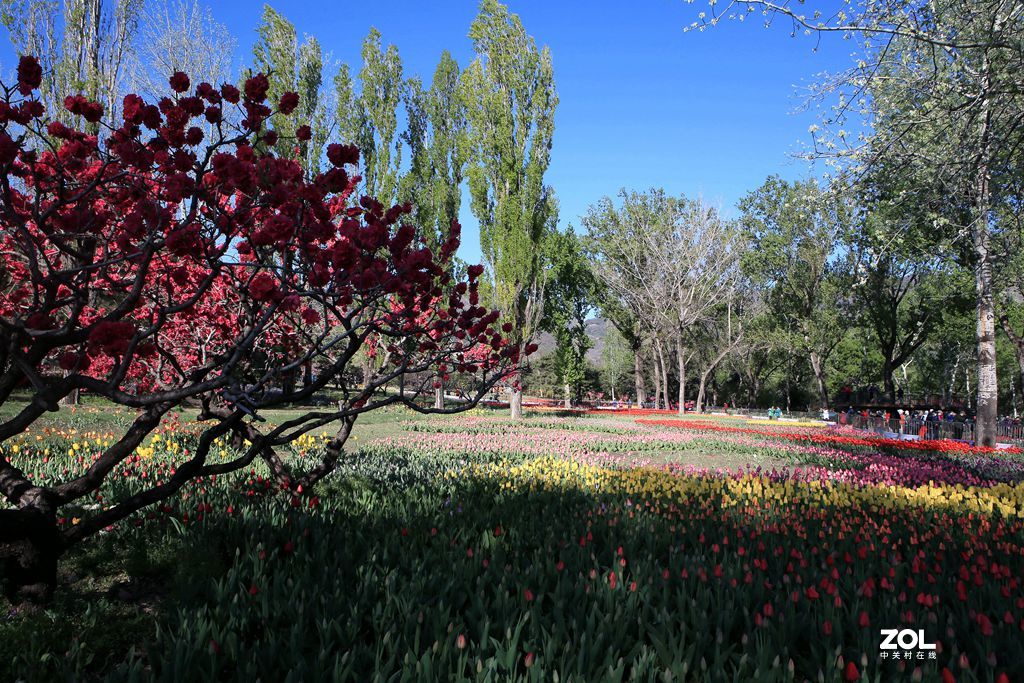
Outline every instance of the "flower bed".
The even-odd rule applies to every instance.
[[[881,452],[866,444],[823,443],[754,432],[686,428],[616,419],[539,419],[516,425],[492,418],[459,418],[410,423],[396,436],[363,446],[315,496],[283,496],[263,468],[193,483],[182,498],[111,531],[98,542],[147,557],[166,547],[183,579],[166,584],[163,606],[136,635],[138,642],[99,657],[94,649],[112,627],[102,602],[27,639],[30,616],[12,615],[0,628],[0,642],[21,643],[4,654],[25,681],[105,676],[112,680],[555,680],[745,680],[914,680],[1003,681],[1024,679],[1024,488],[1018,470],[986,453]],[[19,465],[58,478],[71,460],[85,463],[109,436],[50,432],[5,445]],[[183,427],[150,440],[94,502],[99,506],[167,473],[191,446]],[[919,628],[936,647],[934,659],[892,661],[880,657],[880,628]],[[695,450],[773,457],[791,464],[774,468],[706,469],[675,459]],[[43,635],[58,627],[75,636],[75,644],[56,651]],[[297,444],[292,457],[314,457],[323,440],[312,436]],[[986,477],[974,469],[980,461],[993,469]]]

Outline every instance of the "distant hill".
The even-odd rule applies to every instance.
[[[587,361],[596,366],[600,366],[605,336],[610,323],[605,319],[597,317],[586,321],[586,331],[592,345],[586,355]],[[554,337],[547,333],[542,333],[537,342],[539,348],[536,355],[538,358],[554,351],[556,345]]]

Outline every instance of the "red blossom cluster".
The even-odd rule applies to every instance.
[[[112,389],[138,391],[181,386],[246,365],[238,350],[261,351],[279,365],[311,360],[334,326],[351,327],[350,342],[381,338],[393,366],[426,370],[428,356],[445,354],[442,373],[490,370],[515,355],[496,325],[498,314],[478,305],[477,283],[483,269],[471,267],[467,282],[452,283],[447,266],[458,244],[458,229],[434,254],[402,220],[410,206],[385,207],[368,196],[352,202],[355,179],[346,168],[358,162],[358,149],[334,143],[325,150],[332,167],[310,178],[298,163],[263,150],[272,116],[289,115],[298,105],[298,94],[285,93],[274,112],[266,102],[269,81],[261,74],[248,79],[242,89],[200,83],[192,93],[188,76],[178,71],[168,81],[174,94],[153,104],[134,94],[124,97],[120,126],[108,125],[100,137],[56,122],[45,125],[42,105],[30,95],[40,86],[41,70],[33,57],[23,57],[18,69],[20,98],[0,105],[0,163],[13,181],[2,197],[4,216],[0,242],[8,255],[0,305],[4,328],[40,375],[22,377],[21,385],[45,378],[47,366],[85,373],[94,380],[113,380]],[[88,123],[100,122],[103,108],[81,95],[68,95],[65,108]],[[238,124],[227,126],[223,106],[236,105]],[[205,140],[203,123],[219,124],[218,139]],[[88,382],[77,387],[100,391],[100,383]],[[394,340],[416,338],[414,345]]]
[[[232,85],[194,84],[180,71],[169,78],[170,94],[153,103],[135,94],[125,96],[118,121],[105,120],[102,106],[77,93],[65,97],[61,124],[35,96],[43,75],[36,58],[20,58],[17,85],[0,100],[0,165],[6,180],[0,188],[0,247],[5,255],[0,277],[0,404],[19,388],[29,387],[37,398],[14,419],[0,425],[0,441],[19,431],[72,392],[83,390],[144,410],[132,439],[141,439],[171,407],[187,400],[225,399],[211,416],[239,432],[239,411],[296,402],[339,382],[346,396],[335,414],[304,418],[324,425],[395,400],[410,403],[439,378],[462,372],[484,392],[517,366],[518,349],[505,341],[496,312],[479,305],[480,268],[471,268],[467,280],[455,282],[450,264],[459,243],[459,227],[433,252],[406,219],[410,206],[386,207],[371,197],[356,197],[358,149],[335,143],[324,150],[330,166],[317,174],[273,153],[276,119],[297,110],[298,94],[288,92],[275,103],[267,103],[269,81],[262,73],[247,79],[241,90]],[[382,355],[380,372],[369,383],[346,384],[346,372],[358,350],[373,342]],[[72,498],[98,486],[109,467],[107,461],[60,491],[58,497]],[[302,433],[308,423],[302,420],[267,436],[259,454]],[[377,391],[402,377],[407,391],[396,398]],[[16,476],[0,491],[10,498],[20,495]],[[308,381],[297,391],[290,385],[304,371]],[[123,444],[109,458],[124,457]]]
[[[769,428],[735,427],[712,422],[687,420],[636,420],[644,424],[702,431],[712,431],[767,436],[775,438],[826,445],[860,446],[893,450],[972,454],[1021,454],[1021,448],[1011,447],[999,449],[973,446],[966,442],[947,439],[932,440],[916,439],[898,439],[870,436],[855,436],[833,433],[820,429],[789,430]]]

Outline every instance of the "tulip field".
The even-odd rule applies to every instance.
[[[953,442],[893,442],[863,432],[722,418],[530,415],[519,423],[479,409],[463,416],[422,418],[399,413],[353,442],[341,470],[315,490],[297,495],[280,491],[261,467],[192,483],[178,500],[140,513],[73,552],[62,565],[59,595],[46,607],[7,607],[0,629],[1,680],[234,681],[626,681],[1023,681],[1024,673],[1024,457],[1017,448],[986,452]],[[87,461],[113,436],[96,427],[45,427],[2,445],[9,457],[32,476],[59,478],[71,462]],[[194,442],[190,425],[184,421],[151,437],[90,505],[101,506],[166,475]],[[881,649],[882,629],[912,629],[935,649]],[[314,458],[325,439],[315,435],[296,443],[291,458]],[[73,526],[85,509],[68,508],[60,523]],[[230,457],[227,443],[215,457]]]

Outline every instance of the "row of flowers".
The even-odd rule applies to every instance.
[[[1024,678],[1024,485],[1011,466],[984,477],[971,468],[980,460],[1001,466],[992,454],[909,452],[901,455],[752,433],[640,424],[617,418],[531,419],[522,427],[486,416],[410,423],[401,434],[360,447],[316,496],[283,496],[264,467],[193,483],[182,497],[102,537],[119,552],[150,558],[154,548],[168,548],[189,581],[166,584],[166,612],[158,612],[152,630],[138,632],[147,648],[125,648],[113,664],[90,656],[88,647],[107,627],[95,609],[75,622],[77,644],[61,652],[42,651],[44,639],[30,639],[13,664],[25,681],[106,677],[112,680],[555,680],[876,680],[1010,681]],[[65,431],[34,435],[3,445],[19,465],[51,479],[90,460],[111,438],[106,434]],[[187,426],[156,434],[100,493],[99,506],[168,475],[192,447]],[[879,629],[920,628],[936,646],[935,659],[881,659]],[[750,468],[709,470],[686,465],[687,454],[704,451],[751,459]],[[292,458],[310,457],[323,447],[323,437],[312,436],[297,444]],[[230,445],[221,443],[216,457],[230,457]],[[79,511],[64,510],[70,524]]]
[[[709,421],[687,420],[655,420],[639,419],[640,423],[652,425],[709,432],[753,434],[797,441],[832,445],[857,446],[892,449],[899,451],[918,451],[942,453],[1001,454],[1011,454],[1016,455],[1024,453],[1021,448],[1015,446],[999,449],[973,446],[966,442],[948,439],[931,440],[919,439],[895,439],[861,433],[852,430],[811,428],[793,429],[744,426],[740,427]]]

